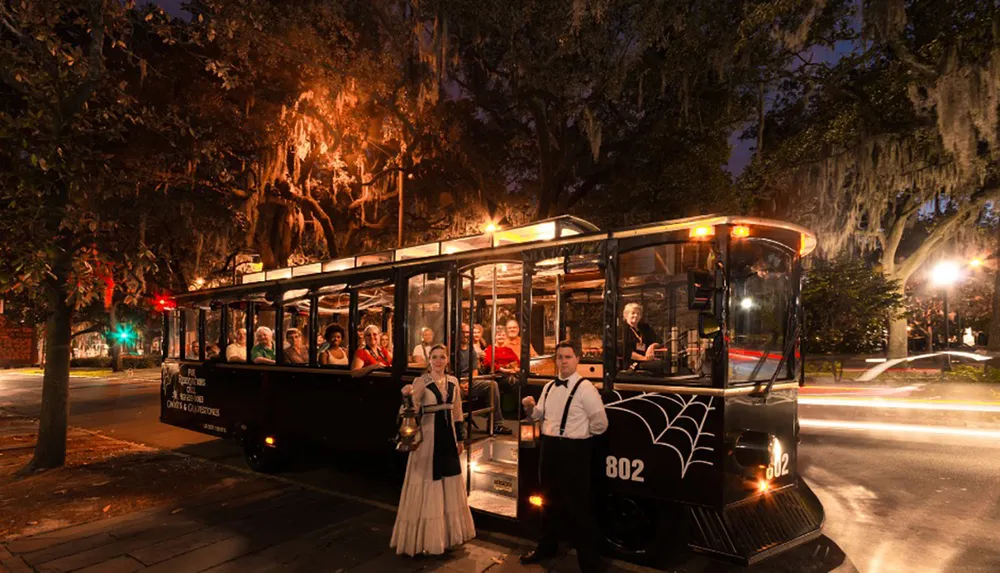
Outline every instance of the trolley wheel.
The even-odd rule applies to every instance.
[[[685,528],[684,513],[671,505],[664,505],[617,495],[607,495],[600,509],[600,526],[610,550],[616,557],[632,561],[649,564],[658,562],[669,554],[682,550],[686,544],[686,536],[682,534]]]
[[[263,435],[259,433],[250,433],[243,437],[242,445],[243,453],[245,462],[250,469],[256,472],[265,473],[275,473],[280,470],[281,462],[281,457],[278,450],[265,444]]]

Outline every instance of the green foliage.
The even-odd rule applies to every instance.
[[[123,369],[134,368],[132,369],[153,368],[160,366],[161,357],[157,355],[146,355],[142,356],[122,356],[122,365]],[[76,368],[110,368],[112,365],[112,358],[108,357],[90,357],[88,358],[75,358],[71,360],[71,367]]]
[[[946,376],[949,381],[964,382],[970,382],[994,384],[1000,384],[1000,369],[990,366],[963,364],[954,364],[951,372],[945,372]]]
[[[863,261],[846,257],[830,261],[817,259],[807,275],[803,289],[803,303],[806,315],[806,337],[805,344],[807,353],[855,354],[879,351],[883,344],[889,316],[899,311],[902,303],[902,297],[898,292],[898,284],[878,272],[872,271]]]

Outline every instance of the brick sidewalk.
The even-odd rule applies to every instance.
[[[285,479],[238,471],[196,458],[145,449],[142,453],[113,454],[102,461],[64,467],[53,477],[40,474],[30,496],[50,494],[49,489],[74,488],[71,482],[77,471],[104,481],[93,486],[105,486],[107,480],[140,479],[149,486],[130,484],[133,491],[157,493],[158,505],[119,514],[99,512],[73,522],[50,519],[65,516],[54,508],[47,514],[24,518],[57,524],[43,532],[29,529],[0,540],[0,573],[24,571],[110,573],[140,571],[238,573],[257,571],[329,572],[348,571],[383,573],[421,571],[513,573],[523,571],[579,571],[574,556],[566,555],[543,566],[522,567],[516,557],[531,548],[526,542],[480,530],[478,538],[444,556],[412,559],[398,556],[388,547],[395,515],[392,507],[333,492],[326,492]],[[1,435],[20,436],[32,426],[27,418],[7,416]],[[105,443],[126,452],[129,443],[97,435],[91,445]],[[27,498],[13,497],[9,488],[6,504],[28,503]],[[610,571],[644,570],[630,565],[615,565]],[[146,473],[129,474],[129,468],[141,466]],[[25,454],[23,446],[5,451]],[[117,468],[112,477],[103,472],[109,467]],[[174,483],[189,478],[188,488]],[[98,495],[85,488],[81,496]],[[128,500],[114,499],[114,508]],[[10,489],[21,483],[7,481]],[[111,501],[102,497],[98,507]],[[81,431],[71,430],[75,440]],[[87,449],[86,443],[74,447]]]
[[[388,510],[264,478],[255,478],[211,495],[195,495],[169,507],[159,507],[6,541],[0,545],[0,571],[115,573],[136,571],[175,572],[327,571],[388,572],[435,571],[476,573],[488,570],[492,572],[541,571],[543,567],[522,567],[515,557],[529,547],[482,532],[479,538],[445,556],[412,559],[398,556],[388,547],[395,514]],[[578,571],[574,558],[566,554],[560,560],[547,564],[551,571]]]

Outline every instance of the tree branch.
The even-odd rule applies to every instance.
[[[965,205],[948,217],[938,225],[934,229],[918,248],[898,266],[895,275],[904,285],[908,279],[926,260],[940,242],[951,237],[956,226],[964,221],[971,215],[977,214],[985,205],[996,198],[996,188],[994,188]]]
[[[96,89],[97,85],[104,75],[103,46],[105,35],[105,14],[102,0],[91,0],[89,7],[90,17],[91,38],[88,53],[89,64],[86,78],[70,97],[60,106],[64,120],[80,111]]]

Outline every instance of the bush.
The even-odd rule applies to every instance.
[[[957,364],[953,364],[952,371],[946,374],[949,381],[967,381],[981,383],[991,383],[996,384],[1000,383],[1000,369],[993,367],[979,365]]]
[[[162,360],[160,355],[153,354],[155,355],[135,356],[129,356],[123,357],[123,368],[132,368],[136,369],[147,368],[154,368],[159,366]]]
[[[898,291],[898,282],[887,278],[881,273],[870,269],[863,261],[847,257],[842,257],[832,261],[818,259],[807,274],[802,295],[806,321],[805,351],[809,354],[848,354],[871,353],[881,350],[890,315],[899,311],[902,304],[902,297]]]
[[[88,357],[86,358],[77,358],[71,359],[70,364],[71,368],[106,368],[110,367],[110,358],[106,357]]]
[[[156,354],[144,356],[124,356],[122,359],[122,365],[123,369],[134,368],[132,369],[150,368],[159,367],[162,358]],[[112,368],[112,359],[109,357],[90,357],[88,358],[76,358],[71,360],[70,366],[73,368]]]

